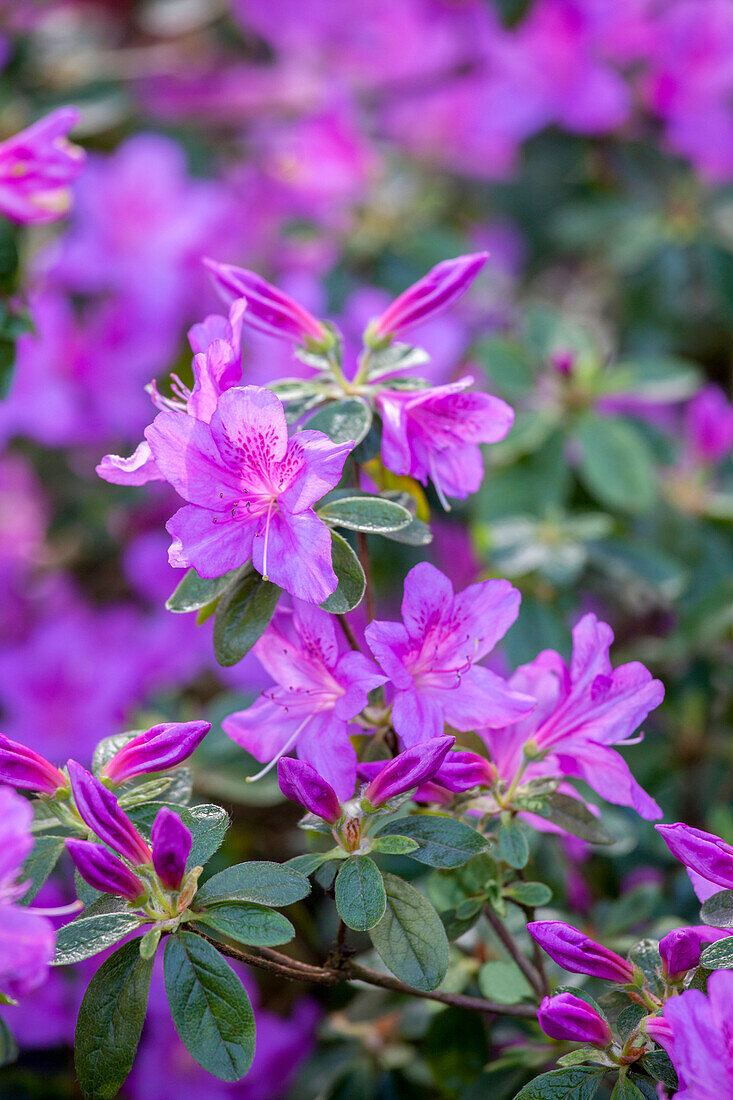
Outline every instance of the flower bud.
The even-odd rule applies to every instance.
[[[143,865],[151,862],[152,854],[149,847],[127,816],[119,806],[116,798],[99,780],[79,765],[76,761],[69,760],[68,769],[77,810],[84,823],[103,841],[134,865]]]
[[[166,770],[175,767],[191,755],[211,728],[211,723],[202,720],[182,723],[164,723],[153,727],[130,740],[105,764],[101,774],[118,785],[138,775]]]
[[[397,297],[378,318],[371,322],[365,335],[365,341],[372,346],[383,345],[417,325],[425,322],[446,309],[462,296],[477,276],[488,258],[488,253],[482,252],[457,257],[437,264],[422,278]]]
[[[33,791],[52,796],[58,790],[67,786],[67,779],[62,772],[34,750],[0,734],[0,782],[16,788]]]
[[[435,776],[456,740],[452,737],[440,736],[418,744],[403,752],[385,764],[371,781],[362,795],[363,802],[374,810],[391,799],[416,787]]]
[[[613,1040],[608,1023],[586,1000],[567,992],[563,992],[543,999],[538,1010],[538,1021],[544,1032],[552,1038],[585,1043],[600,1047],[606,1047]]]
[[[673,1033],[673,1027],[670,1021],[663,1016],[649,1016],[643,1022],[643,1029],[649,1037],[669,1054],[673,1047],[674,1038]]]
[[[211,274],[216,288],[223,300],[230,303],[237,298],[246,297],[247,307],[242,316],[242,322],[257,330],[274,337],[299,344],[310,344],[320,348],[332,345],[333,338],[326,327],[307,310],[288,295],[252,271],[205,258],[204,262]]]
[[[570,972],[584,974],[624,984],[633,982],[634,972],[633,965],[614,952],[597,943],[578,930],[563,922],[557,921],[529,922],[527,929],[534,939],[556,963]]]
[[[722,888],[733,889],[733,847],[714,835],[681,823],[655,826],[674,856],[688,868]]]
[[[493,786],[497,778],[496,768],[491,762],[475,753],[464,751],[454,751],[447,754],[440,768],[433,776],[432,781],[446,788],[450,791],[458,793],[466,791],[476,787],[486,787]]]
[[[312,813],[333,825],[342,817],[343,812],[341,804],[334,790],[309,763],[293,758],[283,757],[278,762],[277,768],[280,788],[287,798],[299,803]]]
[[[80,875],[93,888],[102,892],[122,896],[134,902],[144,894],[145,888],[140,879],[116,857],[100,844],[76,839],[67,839],[65,843]]]
[[[729,936],[730,931],[704,926],[690,926],[673,930],[659,941],[659,952],[662,959],[664,976],[670,980],[676,980],[699,965],[701,954],[706,945]]]
[[[162,883],[170,890],[179,890],[185,874],[186,864],[192,845],[192,837],[189,830],[174,811],[164,806],[159,810],[152,827],[151,836],[154,869]]]

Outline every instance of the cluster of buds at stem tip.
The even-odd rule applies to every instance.
[[[207,258],[203,261],[210,273],[216,290],[228,305],[236,299],[246,298],[246,308],[242,316],[243,323],[267,335],[306,347],[315,351],[326,352],[334,346],[336,341],[333,332],[296,301],[253,271],[222,263]]]
[[[0,734],[0,783],[17,788],[52,797],[62,790],[68,790],[69,783],[64,773],[35,751]]]
[[[419,744],[399,754],[390,761],[376,763],[376,775],[359,795],[343,805],[333,789],[309,763],[293,758],[283,758],[278,761],[278,779],[283,794],[329,824],[337,841],[348,851],[356,851],[362,841],[362,817],[375,813],[393,799],[417,787],[431,779],[440,768],[455,741],[452,737],[441,736]]]
[[[101,778],[116,786],[140,775],[171,769],[186,760],[196,749],[210,729],[211,723],[203,721],[193,721],[181,723],[166,723],[155,726],[131,739],[102,767]]]
[[[364,336],[366,346],[376,349],[388,346],[392,340],[403,335],[416,326],[426,322],[449,307],[463,295],[475,279],[488,259],[488,252],[460,256],[437,264],[423,277],[398,296],[379,317],[370,322]]]
[[[149,846],[119,805],[114,795],[94,776],[75,761],[69,760],[67,767],[76,808],[81,819],[100,840],[122,856],[135,867],[152,864],[152,854]]]
[[[627,985],[635,981],[634,965],[566,923],[558,921],[529,922],[527,929],[531,936],[558,965],[570,972],[587,975]]]
[[[568,992],[560,992],[553,996],[543,998],[538,1010],[538,1021],[544,1032],[552,1038],[584,1043],[604,1048],[612,1042],[612,1035],[608,1023],[592,1005],[580,997]]]

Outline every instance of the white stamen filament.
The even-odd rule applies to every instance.
[[[451,512],[451,507],[440,484],[436,471],[433,452],[431,453],[429,462],[431,479],[437,496],[442,506],[446,512]]]
[[[262,579],[268,581],[267,560],[268,545],[269,535],[269,530],[272,511],[275,504],[274,498],[269,504],[265,524],[265,529],[263,555],[263,560]]]
[[[246,782],[249,783],[255,782],[264,777],[293,746],[303,728],[312,716],[310,714],[305,717],[285,744],[267,764],[261,771],[254,775],[246,777]]]
[[[57,917],[68,915],[79,911],[85,907],[81,900],[77,900],[64,906],[47,908],[29,907],[24,907],[26,912],[40,916]]]

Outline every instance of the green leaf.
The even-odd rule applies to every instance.
[[[352,530],[370,533],[388,533],[398,531],[408,526],[412,520],[410,512],[404,507],[396,502],[377,496],[339,498],[319,508],[317,515],[326,523]]]
[[[558,1065],[565,1067],[575,1066],[590,1063],[598,1065],[611,1066],[617,1067],[618,1064],[613,1062],[604,1052],[593,1046],[585,1045],[571,1051],[557,1059]]]
[[[516,870],[525,867],[529,859],[529,844],[525,834],[517,818],[507,814],[503,815],[498,836],[498,849],[500,858]]]
[[[685,360],[659,356],[640,359],[633,362],[620,362],[603,374],[601,378],[603,393],[628,393],[654,403],[676,402],[692,396],[701,384],[700,372],[693,364]]]
[[[716,893],[706,900],[702,906],[700,913],[702,922],[708,925],[721,928],[733,927],[733,890],[723,890]]]
[[[373,945],[385,964],[399,979],[420,990],[429,991],[437,988],[445,975],[448,963],[449,947],[445,931],[438,915],[430,903],[409,884],[390,874],[384,874],[387,901],[385,912],[381,920],[369,933]]]
[[[255,1052],[255,1018],[248,996],[239,978],[214,947],[202,938],[189,932],[181,931],[169,937],[164,956],[165,987],[176,1031],[194,1060],[215,1077],[231,1082],[241,1079],[250,1068]]]
[[[75,1069],[85,1100],[107,1100],[115,1096],[131,1070],[145,1018],[153,961],[141,957],[136,940],[121,947],[99,967],[88,986],[78,1014],[75,1037]]]
[[[154,820],[162,806],[166,806],[177,814],[192,834],[192,846],[187,862],[187,869],[197,866],[204,866],[221,845],[230,823],[229,816],[223,808],[214,804],[201,804],[194,806],[184,806],[174,802],[151,802],[131,807],[127,814],[144,836],[149,841]]]
[[[478,977],[478,983],[483,996],[490,1000],[503,1004],[516,1004],[525,999],[531,999],[533,995],[531,987],[519,968],[514,961],[501,959],[488,962],[481,967]]]
[[[153,927],[148,930],[138,941],[140,956],[146,959],[150,959],[154,958],[158,948],[162,934],[161,929],[157,927]]]
[[[708,969],[729,969],[733,968],[733,936],[713,943],[704,949],[701,956],[701,963]]]
[[[306,853],[292,858],[284,865],[294,870],[307,877],[316,871],[324,863],[331,858],[330,853]]]
[[[213,636],[215,657],[220,665],[229,667],[237,663],[246,655],[268,626],[279,600],[281,589],[263,578],[253,570],[244,574],[222,597],[216,608]]]
[[[664,994],[665,986],[660,974],[662,963],[659,951],[659,944],[657,940],[647,938],[635,943],[628,953],[628,960],[642,971],[652,993],[660,997]]]
[[[0,1016],[0,1067],[10,1064],[16,1060],[18,1055],[18,1050],[16,1042],[5,1020]]]
[[[412,518],[410,523],[405,527],[398,531],[388,532],[383,532],[383,536],[389,540],[397,542],[405,545],[416,546],[422,546],[430,544],[433,538],[429,525],[417,518]]]
[[[393,373],[408,370],[414,370],[430,361],[430,357],[424,349],[400,342],[396,342],[383,349],[370,351],[367,375],[369,381],[375,381]]]
[[[517,882],[504,889],[505,896],[516,903],[533,908],[546,905],[552,899],[552,889],[542,882]]]
[[[611,1100],[644,1100],[643,1094],[628,1076],[618,1078],[611,1095]]]
[[[201,887],[196,896],[196,904],[209,905],[216,901],[244,901],[271,907],[287,906],[305,897],[310,891],[310,885],[306,876],[288,866],[266,861],[253,861],[232,866],[213,876]]]
[[[655,1050],[644,1055],[640,1061],[644,1068],[655,1080],[662,1082],[672,1095],[677,1092],[679,1085],[677,1074],[668,1054],[663,1050]]]
[[[642,1019],[646,1017],[648,1011],[645,1007],[635,1004],[630,1004],[619,1013],[616,1024],[616,1029],[620,1037],[625,1041],[637,1028]]]
[[[186,613],[201,609],[223,595],[241,571],[240,567],[230,571],[217,578],[211,579],[201,578],[195,569],[191,568],[166,602],[165,606],[169,611],[177,613]]]
[[[207,925],[222,935],[239,942],[251,945],[270,946],[287,943],[294,937],[295,931],[290,921],[276,910],[247,902],[227,902],[213,905],[197,916],[196,923]]]
[[[418,849],[410,853],[413,858],[431,867],[451,869],[463,865],[474,856],[488,849],[488,843],[478,832],[463,822],[439,815],[417,815],[388,823],[378,831],[377,836],[398,834],[417,841]]]
[[[140,917],[135,913],[113,912],[93,915],[82,915],[59,929],[56,940],[56,950],[53,965],[69,965],[90,957],[113,945],[139,927],[141,923]]]
[[[580,800],[558,792],[540,796],[519,796],[512,801],[515,809],[535,814],[552,822],[565,831],[592,844],[610,844],[615,841]]]
[[[523,1088],[513,1100],[575,1100],[591,1100],[596,1095],[605,1070],[592,1067],[574,1067],[554,1070],[538,1077]]]
[[[412,855],[419,847],[418,842],[406,836],[388,834],[384,836],[380,836],[375,839],[373,843],[373,850],[387,855]]]
[[[578,472],[587,489],[603,504],[617,510],[635,513],[648,511],[654,502],[656,492],[654,460],[644,439],[631,423],[619,418],[602,417],[592,413],[586,413],[576,428],[575,439],[583,447]]]
[[[346,400],[330,404],[316,412],[306,423],[307,430],[317,430],[323,432],[336,444],[352,441],[357,444],[367,436],[372,420],[372,412],[370,406],[360,398],[350,398]]]
[[[337,587],[320,606],[325,610],[334,614],[344,614],[354,609],[362,600],[366,586],[365,574],[357,557],[347,541],[333,529],[331,533],[332,547],[332,565],[338,580]]]
[[[374,927],[383,917],[387,903],[385,888],[380,871],[370,856],[355,856],[348,859],[341,865],[335,884],[335,900],[339,915],[347,926],[357,931],[366,931]]]
[[[20,876],[22,882],[29,882],[29,887],[19,904],[28,906],[35,897],[53,870],[65,847],[64,838],[56,835],[44,834],[36,837],[31,852],[23,864]]]

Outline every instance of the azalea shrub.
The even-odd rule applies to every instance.
[[[717,1100],[733,1093],[733,823],[730,750],[733,517],[733,407],[726,392],[733,332],[733,239],[730,228],[733,12],[726,0],[601,5],[585,0],[357,0],[352,4],[149,1],[122,5],[27,1],[2,10],[0,125],[0,596],[0,1095],[16,1098],[382,1098],[450,1100]]]

